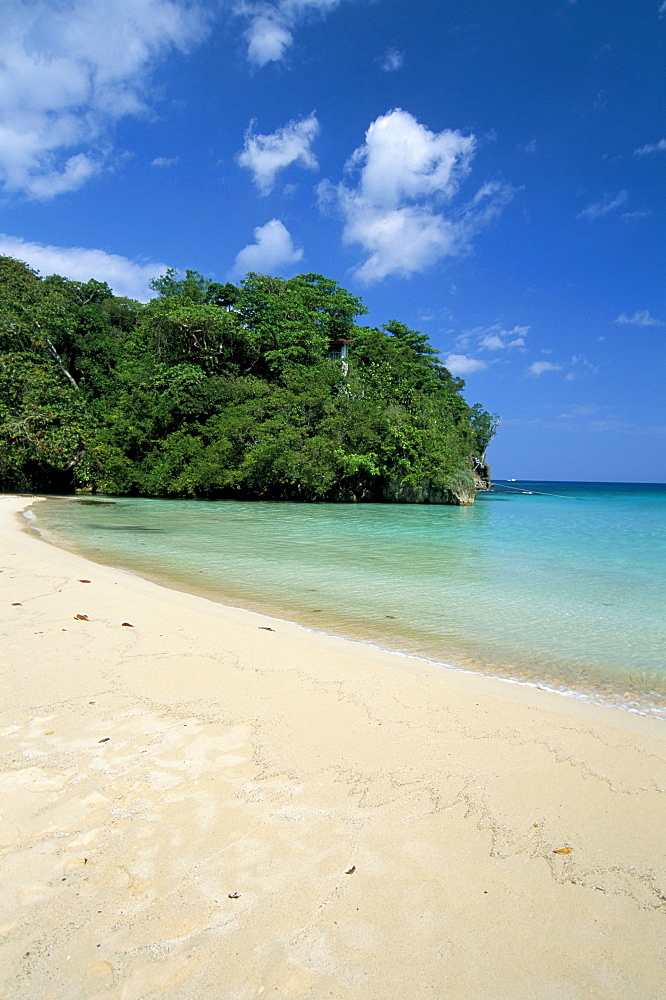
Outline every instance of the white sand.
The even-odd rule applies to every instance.
[[[0,999],[10,1000],[247,1000],[261,996],[293,1000],[591,1000],[658,1000],[666,997],[664,814],[666,724],[499,681],[457,673],[169,590],[52,547],[21,528],[17,514],[26,499],[0,500],[1,751],[0,852]]]

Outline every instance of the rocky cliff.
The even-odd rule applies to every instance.
[[[385,502],[428,504],[465,505],[474,505],[477,492],[490,489],[490,469],[484,459],[472,455],[471,464],[471,475],[468,480],[462,480],[452,488],[444,489],[434,487],[428,479],[417,485],[398,480],[389,480],[383,485],[381,497]]]

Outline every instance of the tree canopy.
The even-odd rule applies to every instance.
[[[450,375],[426,336],[393,319],[380,328],[359,325],[357,320],[367,312],[361,300],[332,280],[313,273],[286,279],[251,273],[237,286],[210,281],[196,271],[170,271],[153,282],[155,297],[145,304],[114,295],[106,284],[93,280],[83,283],[53,275],[41,278],[23,262],[0,256],[0,489],[67,492],[75,489],[132,495],[322,500],[434,500],[451,503],[471,495],[498,420],[479,405],[469,406],[463,397],[464,382]]]

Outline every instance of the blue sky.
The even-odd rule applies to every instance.
[[[18,256],[43,273],[107,280],[118,294],[148,298],[150,278],[168,266],[196,269],[215,280],[239,280],[248,269],[275,274],[322,273],[364,298],[372,325],[398,319],[427,333],[452,371],[466,379],[466,398],[500,414],[502,422],[488,455],[496,477],[666,482],[666,308],[664,254],[666,127],[664,109],[666,0],[380,0],[5,0],[0,11],[0,253]]]

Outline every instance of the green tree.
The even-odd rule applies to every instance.
[[[195,271],[168,271],[153,282],[155,297],[146,305],[116,296],[102,281],[77,282],[55,275],[42,279],[24,263],[0,257],[0,487],[7,489],[89,489],[141,495],[319,500],[444,499],[472,491],[498,418],[463,400],[463,381],[451,376],[425,335],[394,319],[381,328],[359,326],[356,319],[367,311],[360,299],[320,274],[302,274],[288,280],[250,273],[239,287],[212,282]],[[345,365],[327,359],[328,346],[341,340],[351,345]]]
[[[13,352],[0,355],[0,486],[6,490],[41,490],[64,492],[72,490],[77,480],[77,472],[84,459],[91,436],[84,400],[78,390],[63,382],[54,364],[37,362],[30,354]]]
[[[311,273],[296,276],[288,280],[250,273],[242,283],[237,306],[242,324],[250,340],[257,348],[263,361],[263,372],[278,374],[294,366],[315,364],[324,359],[330,342],[349,339],[354,330],[354,318],[367,311],[360,299],[340,287],[336,281]]]

